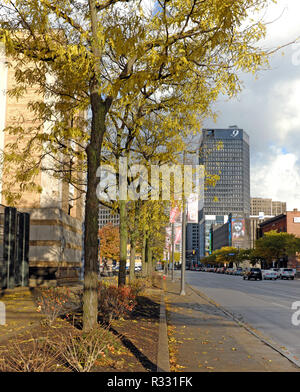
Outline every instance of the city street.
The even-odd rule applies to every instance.
[[[220,305],[229,311],[242,322],[246,323],[280,346],[283,350],[287,349],[300,363],[300,326],[294,326],[291,321],[292,315],[295,311],[291,309],[293,302],[300,301],[300,280],[281,280],[273,281],[269,280],[255,281],[244,280],[239,276],[233,276],[206,272],[190,271],[186,271],[186,282],[206,295]]]

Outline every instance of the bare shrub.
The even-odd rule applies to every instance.
[[[148,286],[148,282],[146,278],[138,278],[129,283],[129,285],[133,294],[136,296],[143,294],[145,290],[146,290]]]
[[[98,358],[105,353],[104,352],[111,341],[111,335],[108,329],[99,325],[89,332],[85,332],[77,330],[74,327],[72,330],[56,333],[54,339],[51,339],[50,344],[52,348],[64,361],[66,365],[76,372],[90,372]]]
[[[37,307],[37,311],[44,315],[51,326],[56,319],[56,318],[66,313],[66,304],[69,300],[70,296],[70,291],[65,288],[61,288],[55,287],[53,288],[41,289],[39,294],[36,300]]]
[[[118,287],[114,285],[107,285],[100,282],[98,288],[98,310],[103,320],[109,323],[114,319],[117,319],[123,316],[127,313],[132,311],[135,305],[135,296],[130,287],[124,286]]]
[[[49,325],[52,325],[57,318],[64,315],[69,316],[74,313],[80,311],[82,307],[82,294],[79,292],[71,292],[69,288],[63,287],[55,287],[53,288],[41,289],[36,299],[37,311],[44,315]]]
[[[43,339],[38,339],[31,337],[30,339],[24,340],[17,340],[9,343],[6,347],[7,348],[0,353],[0,372],[45,372],[50,370],[54,367],[57,356],[52,350],[48,343],[47,338]]]

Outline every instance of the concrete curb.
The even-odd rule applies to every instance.
[[[169,349],[168,341],[167,326],[166,311],[164,295],[164,290],[162,289],[160,304],[160,312],[159,335],[158,345],[157,366],[157,372],[170,372]]]
[[[218,304],[199,290],[195,288],[188,284],[187,285],[194,293],[198,295],[202,298],[222,311],[225,315],[229,317],[240,326],[247,330],[250,333],[262,342],[287,359],[297,367],[300,368],[300,360],[295,358],[293,355],[288,352],[284,352],[278,345],[270,341],[266,338],[255,332],[254,328],[239,320],[228,310],[224,308]]]

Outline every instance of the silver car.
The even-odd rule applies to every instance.
[[[280,268],[279,275],[281,280],[282,279],[289,279],[294,280],[295,275],[295,271],[291,268]]]
[[[273,280],[277,280],[278,278],[278,276],[277,271],[275,271],[271,269],[270,270],[266,270],[262,271],[263,278],[264,280],[268,279]]]

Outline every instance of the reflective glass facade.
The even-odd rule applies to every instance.
[[[228,129],[204,129],[199,152],[199,163],[205,166],[207,177],[215,175],[220,177],[215,186],[207,186],[204,192],[204,200],[203,217],[199,225],[204,227],[199,230],[200,236],[199,240],[200,250],[200,258],[208,253],[209,247],[209,231],[212,224],[217,224],[224,223],[228,220],[224,217],[230,213],[243,215],[249,218],[250,210],[250,169],[249,138],[248,134],[243,130],[236,127],[231,127]],[[217,223],[217,215],[219,219]]]
[[[217,181],[215,188],[211,186],[204,190],[204,215],[227,215],[230,213],[241,213],[246,215],[250,215],[250,168],[249,145],[249,137],[246,132],[241,129],[233,128],[227,129],[203,130],[203,139],[200,148],[200,164],[204,164],[209,175],[219,175],[221,180]]]

